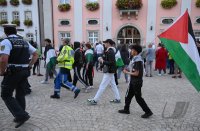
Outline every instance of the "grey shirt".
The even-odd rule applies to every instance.
[[[155,58],[155,50],[153,48],[149,48],[147,49],[146,60],[149,61],[153,61]]]

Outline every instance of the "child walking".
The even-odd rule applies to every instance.
[[[143,82],[142,78],[143,76],[143,61],[140,55],[138,54],[142,51],[142,47],[139,45],[133,45],[129,48],[131,48],[131,54],[133,57],[130,63],[130,67],[129,65],[130,70],[129,72],[126,68],[123,72],[130,75],[130,81],[129,88],[127,90],[125,98],[125,104],[124,109],[117,111],[120,113],[126,114],[130,114],[130,110],[129,109],[131,102],[132,98],[135,96],[137,102],[143,110],[146,113],[141,116],[143,118],[148,118],[153,114],[149,107],[148,107],[146,103],[142,97],[141,90]]]

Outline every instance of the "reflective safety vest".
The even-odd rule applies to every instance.
[[[58,63],[58,67],[64,67],[62,68],[72,69],[72,66],[74,62],[74,51],[70,46],[66,45],[62,48],[62,49],[58,57],[57,58]]]

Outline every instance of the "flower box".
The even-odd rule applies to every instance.
[[[161,2],[161,6],[165,9],[170,9],[175,6],[176,6],[177,2],[177,0],[162,0]]]
[[[32,20],[25,20],[24,23],[25,26],[32,26],[33,24]]]
[[[22,3],[26,5],[31,5],[32,4],[32,0],[22,0]]]
[[[137,10],[141,8],[143,4],[142,5],[142,0],[117,0],[116,5],[116,7],[120,10]]]
[[[95,11],[95,10],[99,9],[99,3],[97,2],[87,2],[86,4],[86,8],[91,11]]]
[[[196,3],[196,7],[199,8],[200,8],[200,0],[197,0]]]
[[[18,6],[19,4],[19,0],[10,0],[10,4],[14,6]]]
[[[58,8],[61,12],[68,11],[70,10],[71,6],[70,4],[62,4],[58,5]]]
[[[7,5],[7,1],[5,0],[0,0],[0,6],[6,6]]]
[[[18,20],[14,20],[10,23],[15,24],[18,26],[20,26],[20,21]]]
[[[0,25],[5,24],[9,23],[8,22],[7,20],[0,20]]]

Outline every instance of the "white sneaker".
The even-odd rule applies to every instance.
[[[161,74],[158,74],[158,76],[161,76]]]
[[[89,89],[93,89],[95,87],[93,86],[89,86]]]
[[[42,80],[44,81],[39,82],[42,84],[48,84],[48,81]]]

